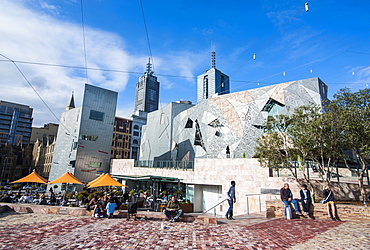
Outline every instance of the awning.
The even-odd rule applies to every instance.
[[[48,183],[48,184],[61,183],[68,183],[83,184],[83,182],[82,182],[75,177],[72,173],[67,172],[60,177]]]
[[[89,185],[89,188],[105,186],[122,186],[127,187],[127,186],[120,183],[112,178],[109,174],[105,174],[102,178],[93,183]]]
[[[171,177],[156,176],[150,175],[140,176],[142,175],[120,175],[114,174],[113,177],[122,179],[126,180],[139,181],[144,181],[153,180],[163,182],[177,182],[180,180],[179,178]]]
[[[100,176],[93,180],[88,183],[87,182],[87,186],[89,186],[101,179],[101,178],[105,176],[105,173],[101,174]]]
[[[48,181],[39,175],[34,171],[32,173],[27,176],[24,177],[18,180],[17,180],[10,183],[15,183],[28,182],[41,183],[46,184],[47,182]]]

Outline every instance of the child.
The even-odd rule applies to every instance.
[[[95,218],[103,218],[105,216],[104,213],[104,209],[103,209],[101,204],[97,204],[95,207],[94,211],[92,216]]]
[[[304,215],[309,215],[309,210],[311,203],[311,196],[310,192],[307,188],[307,186],[306,184],[302,184],[301,187],[300,194],[302,206],[304,213]]]
[[[115,202],[114,202],[112,198],[111,197],[108,201],[107,206],[106,206],[108,218],[113,218],[113,214],[115,210],[115,209],[117,206]]]

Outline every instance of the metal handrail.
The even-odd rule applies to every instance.
[[[204,214],[215,208],[220,205],[225,201],[227,200],[227,198],[223,200],[209,209],[206,211],[201,214]],[[216,216],[216,211],[214,211],[214,215]]]

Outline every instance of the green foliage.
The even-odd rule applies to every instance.
[[[67,199],[72,199],[74,195],[73,193],[66,193],[66,195],[65,195]]]
[[[4,186],[0,186],[0,190],[4,190]]]
[[[21,189],[22,186],[20,184],[17,184],[13,185],[9,188],[12,190],[17,190]]]
[[[88,198],[89,194],[87,191],[83,191],[81,192],[76,195],[76,199],[79,200],[84,200],[82,199]]]
[[[32,185],[31,188],[33,190],[37,188],[37,185]]]
[[[66,184],[62,184],[61,186],[61,190],[66,190]]]
[[[134,189],[129,191],[129,195],[132,196],[135,194],[135,190]]]
[[[56,189],[58,188],[58,185],[54,185],[53,188]]]
[[[321,106],[316,106],[312,104],[297,108],[290,117],[282,115],[274,117],[269,117],[264,125],[266,133],[257,140],[256,154],[262,166],[273,168],[278,168],[285,167],[291,169],[291,161],[298,161],[300,169],[307,182],[308,180],[305,174],[306,161],[311,160],[317,162],[320,169],[319,173],[323,179],[329,182],[326,173],[331,172],[337,162],[344,162],[348,168],[358,176],[359,184],[364,201],[367,199],[363,184],[363,180],[366,169],[369,165],[368,161],[370,154],[370,89],[365,89],[352,93],[349,89],[345,88],[334,95],[334,101],[324,103],[324,111]],[[359,162],[361,166],[361,171],[357,172],[350,168],[348,162],[349,155],[342,153],[346,150],[352,152],[355,157],[349,160]],[[292,170],[293,175],[297,178]]]

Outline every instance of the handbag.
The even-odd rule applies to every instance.
[[[323,204],[327,203],[327,200],[326,199],[323,199],[319,202]]]
[[[321,200],[320,203],[325,204],[328,202],[327,200],[330,195],[331,195],[332,191],[330,191],[327,197]]]

